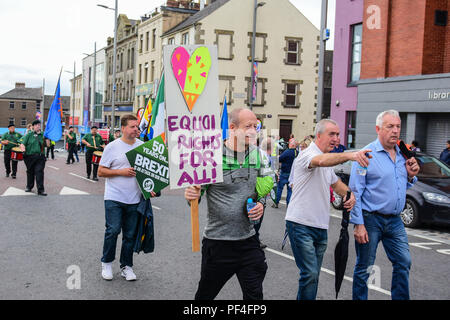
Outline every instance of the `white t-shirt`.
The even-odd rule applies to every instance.
[[[106,178],[104,198],[106,200],[112,200],[127,204],[135,204],[140,202],[141,193],[135,177],[115,176],[116,177]],[[104,151],[99,164],[100,165],[113,170],[116,169],[130,168],[131,167],[125,153],[135,148],[144,143],[140,140],[138,138],[132,146],[122,141],[122,139],[117,139],[107,145]]]
[[[293,189],[285,219],[293,222],[312,227],[323,229],[328,229],[330,216],[330,186],[339,180],[332,167],[324,167],[308,168],[313,158],[323,153],[313,141],[309,147],[302,152],[294,161],[291,171],[294,171],[293,178]]]

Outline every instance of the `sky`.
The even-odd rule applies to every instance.
[[[113,36],[114,28],[114,11],[95,6],[101,4],[114,8],[115,0],[0,0],[0,42],[2,46],[0,53],[0,95],[14,88],[16,82],[25,82],[27,87],[42,87],[45,78],[45,94],[54,95],[59,73],[62,67],[61,82],[61,95],[70,96],[70,79],[73,78],[74,62],[76,75],[82,73],[82,60],[86,55],[94,52],[95,41],[98,49],[104,47],[108,36]],[[119,13],[123,13],[132,19],[138,19],[158,6],[165,4],[166,0],[118,0]],[[318,28],[320,28],[321,10],[321,0],[289,0]],[[331,31],[331,38],[327,45],[327,49],[333,50],[335,0],[329,0],[328,15],[328,27]],[[264,0],[265,2],[279,0]]]

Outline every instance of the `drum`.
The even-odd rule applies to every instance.
[[[23,160],[23,154],[22,150],[18,147],[13,147],[11,150],[11,159],[16,161],[20,161]]]
[[[93,154],[92,159],[92,163],[96,165],[98,165],[102,156],[103,151],[94,151]]]

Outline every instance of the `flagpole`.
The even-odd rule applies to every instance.
[[[43,131],[44,129],[44,123],[45,123],[44,119],[44,114],[45,96],[45,78],[43,78],[42,95],[42,101],[40,107],[41,119],[41,127]]]

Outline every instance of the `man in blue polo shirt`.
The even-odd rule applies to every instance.
[[[376,257],[377,244],[381,241],[386,253],[393,266],[392,285],[391,292],[393,300],[401,299],[405,300],[409,299],[409,273],[411,261],[407,236],[400,214],[405,205],[406,197],[406,190],[417,181],[416,175],[419,171],[419,166],[414,158],[406,160],[396,144],[400,136],[401,122],[398,111],[388,110],[379,114],[376,120],[376,131],[379,138],[362,149],[372,149],[370,164],[365,168],[353,162],[349,185],[356,198],[356,204],[351,212],[350,222],[355,225],[354,233],[356,254],[357,256],[353,279],[353,300],[366,300],[368,296],[368,288],[367,281]]]

